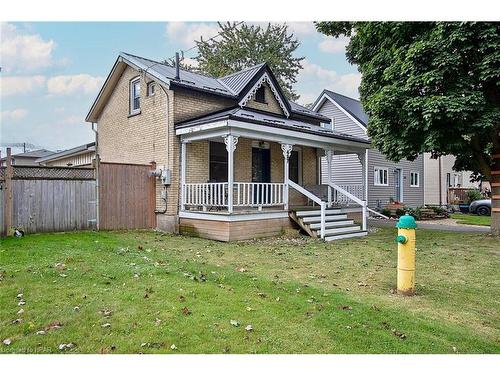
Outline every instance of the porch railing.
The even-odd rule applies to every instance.
[[[342,189],[348,192],[358,198],[362,200],[364,195],[364,185],[337,185]],[[340,205],[348,205],[353,202],[350,198],[338,191],[334,189],[332,199],[332,203]]]
[[[266,183],[244,182],[233,182],[233,207],[255,207],[259,208],[263,207],[282,206],[285,204],[285,183]],[[187,183],[182,186],[183,207],[202,207],[203,210],[214,208],[222,208],[228,207],[228,200],[229,184],[226,182],[218,183]]]
[[[367,213],[368,215],[367,206],[367,202],[357,197],[353,194],[343,188],[342,187],[331,182],[327,182],[328,188],[333,190],[333,194],[330,193],[329,196],[333,195],[338,197],[339,195],[344,196],[340,199],[346,199],[355,203],[362,207],[362,228],[365,232],[367,229]],[[331,206],[332,201],[327,203]]]
[[[270,183],[238,182],[234,182],[234,206],[247,207],[260,207],[279,206],[284,205],[284,183]]]

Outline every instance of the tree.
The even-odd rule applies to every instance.
[[[292,100],[296,100],[300,97],[293,89],[297,74],[302,67],[301,62],[305,57],[294,57],[294,53],[300,44],[293,34],[288,32],[287,24],[268,24],[265,28],[254,25],[243,24],[237,28],[235,23],[224,23],[219,23],[220,37],[213,39],[196,41],[199,53],[195,59],[198,61],[200,71],[212,76],[219,77],[230,74],[263,62],[267,62],[278,80],[286,96]]]
[[[348,62],[357,65],[362,75],[360,95],[363,106],[369,117],[368,132],[374,145],[389,159],[396,162],[405,159],[413,160],[422,152],[430,152],[434,158],[448,154],[456,156],[455,170],[471,170],[475,178],[494,181],[500,177],[491,171],[500,169],[498,157],[500,153],[500,23],[471,22],[317,22],[317,30],[332,37],[346,36],[351,38],[346,50]],[[500,233],[500,213],[494,214],[492,230]]]

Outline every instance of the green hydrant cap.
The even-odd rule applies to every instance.
[[[408,240],[406,236],[402,235],[398,235],[396,239],[396,242],[403,244],[406,244]]]
[[[399,218],[399,220],[396,225],[397,228],[402,229],[413,229],[417,228],[417,224],[413,216],[406,214]]]

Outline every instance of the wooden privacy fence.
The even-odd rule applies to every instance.
[[[154,169],[154,165],[118,164],[112,163],[100,163],[99,166],[98,182],[99,186],[99,229],[124,229],[153,228],[156,226],[155,206],[156,183],[155,178],[149,176],[150,171]]]
[[[93,169],[85,168],[80,169],[63,167],[54,168],[46,167],[16,166],[8,166],[0,171],[0,211],[2,234],[15,229],[20,229],[27,233],[66,231],[94,229],[96,225],[96,185]]]
[[[460,204],[464,204],[468,199],[467,195],[468,191],[473,190],[478,190],[474,188],[469,188],[457,187],[455,188],[448,188],[447,197],[448,204],[453,204],[455,205]]]

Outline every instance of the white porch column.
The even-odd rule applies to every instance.
[[[362,215],[363,215],[362,228],[363,230],[367,230],[367,222],[368,212],[367,208],[368,202],[368,149],[364,149],[366,150],[362,153],[358,153],[358,157],[360,161],[362,168],[363,193],[363,202],[364,200]]]
[[[185,141],[181,141],[181,153],[180,157],[181,171],[180,181],[181,185],[181,192],[180,190],[181,195],[180,199],[181,205],[181,211],[185,210],[186,189],[185,185],[186,181],[186,146],[187,142]]]
[[[334,153],[332,149],[325,149],[324,152],[325,152],[325,156],[327,163],[327,179],[328,183],[329,183],[327,187],[328,197],[328,207],[332,207],[332,189],[330,185],[333,181],[332,180],[332,171],[333,155]]]
[[[234,152],[236,148],[238,141],[238,137],[230,134],[224,137],[224,142],[226,146],[226,149],[228,153],[228,213],[233,213],[233,197],[234,187],[233,189],[234,181]]]
[[[284,206],[285,210],[288,210],[289,206],[289,189],[288,185],[289,175],[289,157],[290,157],[293,146],[294,145],[288,144],[281,144],[281,148],[283,153],[284,161]]]

